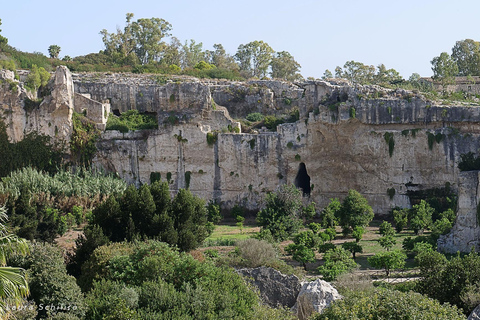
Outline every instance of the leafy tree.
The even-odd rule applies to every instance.
[[[281,185],[276,192],[268,193],[265,200],[265,208],[260,211],[257,216],[257,223],[265,229],[269,229],[275,240],[281,241],[285,240],[291,235],[298,231],[302,224],[300,217],[302,210],[302,192],[293,185]]]
[[[465,299],[462,300],[462,296],[466,295],[470,288],[470,285],[476,285],[480,284],[480,257],[478,253],[472,252],[463,257],[459,254],[448,261],[440,256],[436,255],[431,257],[427,260],[427,268],[423,269],[427,272],[422,272],[423,277],[420,279],[416,288],[419,292],[427,295],[432,298],[436,299],[442,303],[448,302],[466,310],[471,310],[474,306],[469,305]],[[420,267],[422,271],[422,265],[426,266],[424,261]],[[428,271],[433,269],[433,273]]]
[[[332,79],[333,77],[333,75],[331,71],[327,69],[326,69],[322,77],[323,80]]]
[[[172,29],[171,24],[163,19],[157,18],[153,18],[147,19],[143,18],[131,23],[131,33],[133,42],[135,45],[135,53],[142,64],[150,63],[159,60],[165,45],[162,41],[163,38],[170,35],[168,32]]]
[[[413,206],[411,213],[410,224],[413,231],[417,234],[422,234],[424,230],[430,226],[432,222],[432,215],[435,211],[425,200],[421,200],[419,204]]]
[[[179,39],[175,37],[171,37],[170,42],[169,44],[165,44],[162,54],[160,62],[161,65],[168,66],[174,65],[176,66],[180,66],[181,64],[181,53],[182,45]]]
[[[216,66],[217,68],[222,69],[229,69],[234,70],[238,69],[238,66],[234,59],[231,55],[227,54],[222,44],[214,44],[213,47],[216,50],[212,51],[206,51],[205,54],[208,60],[208,62]]]
[[[384,64],[380,64],[377,68],[377,72],[375,76],[375,83],[380,84],[391,84],[399,82],[403,80],[403,79],[398,72],[394,69],[387,69]]]
[[[365,232],[365,228],[361,226],[355,226],[353,229],[352,236],[356,241],[357,243],[362,239]],[[348,234],[349,229],[343,229],[343,232],[345,236]]]
[[[289,81],[293,81],[298,80],[302,78],[299,72],[301,67],[300,65],[289,52],[281,51],[282,52],[277,52],[274,56],[271,61],[271,77],[277,79],[281,79]]]
[[[7,261],[11,256],[12,254],[25,255],[30,251],[25,240],[9,233],[8,229],[5,223],[8,220],[5,207],[0,207],[0,316],[3,317],[8,313],[8,309],[14,306],[19,307],[23,302],[23,298],[27,297],[29,293],[29,287],[22,268],[6,266]]]
[[[30,298],[34,300],[37,305],[71,306],[70,310],[59,310],[59,312],[67,312],[77,316],[82,317],[85,311],[83,294],[78,286],[74,277],[67,274],[63,256],[60,249],[50,244],[33,244],[31,247],[31,252],[23,261],[22,266],[27,269],[29,285],[31,289],[31,293]],[[45,317],[47,313],[46,307],[42,310],[39,310],[39,317]]]
[[[321,221],[322,225],[324,228],[335,227],[337,224],[337,218],[336,218],[341,208],[341,204],[337,197],[336,198],[330,199],[330,203],[322,210],[321,215]]]
[[[308,227],[314,234],[318,234],[318,233],[321,229],[321,224],[313,222],[309,224],[308,223]]]
[[[388,251],[389,250],[396,244],[396,240],[394,239],[395,231],[391,224],[392,223],[386,222],[388,221],[383,221],[380,226],[379,228],[379,232],[382,236],[378,241],[381,246]]]
[[[373,210],[364,197],[358,192],[354,190],[349,190],[347,196],[344,200],[341,207],[337,212],[337,216],[339,223],[343,229],[347,233],[354,231],[355,227],[366,227],[372,220],[374,216]]]
[[[8,43],[8,39],[0,35],[0,48],[7,44]],[[0,26],[2,25],[1,18],[0,20]],[[0,32],[2,31],[0,28]]]
[[[321,240],[313,231],[309,230],[308,231],[304,231],[297,234],[292,238],[294,243],[287,246],[286,249],[287,252],[292,255],[294,260],[302,263],[305,270],[307,270],[306,262],[315,262],[315,248],[317,248]]]
[[[454,83],[455,77],[458,73],[458,67],[455,61],[446,52],[442,52],[439,56],[433,58],[431,62],[432,66],[433,75],[433,79],[440,82],[444,91],[447,85]]]
[[[215,223],[213,224],[218,224],[222,219],[222,213],[221,215],[219,204],[212,200],[208,203],[207,208],[208,221]]]
[[[376,268],[381,268],[385,270],[387,277],[388,277],[392,269],[402,268],[405,264],[406,255],[402,251],[398,250],[390,251],[382,252],[378,253],[373,256],[368,258],[369,264]]]
[[[356,253],[361,253],[363,252],[363,248],[359,243],[355,242],[345,242],[342,244],[342,248],[352,253],[352,256],[355,261],[355,257]]]
[[[238,62],[240,67],[240,70],[245,72],[249,77],[253,77],[262,78],[267,75],[267,70],[270,65],[274,51],[268,44],[262,41],[255,41],[245,44],[241,44],[238,48],[235,58]]]
[[[476,76],[480,75],[480,43],[471,39],[464,39],[466,40],[457,41],[455,45],[452,49],[452,53],[451,57],[458,67],[458,76]]]
[[[25,83],[27,87],[35,91],[35,92],[42,87],[45,87],[50,79],[51,76],[49,72],[48,72],[42,67],[38,68],[37,65],[33,64],[29,74],[28,75]]]
[[[200,61],[206,60],[205,56],[205,52],[203,50],[203,43],[197,43],[192,38],[188,44],[187,40],[182,47],[181,54],[181,65],[183,69],[195,67]]]
[[[422,319],[455,320],[465,319],[465,317],[459,309],[454,306],[443,304],[435,300],[413,292],[401,292],[397,290],[390,290],[386,289],[380,290],[376,289],[375,291],[364,291],[348,294],[342,299],[336,300],[327,308],[323,310],[321,314],[314,315],[312,319],[317,320],[370,319],[390,319],[394,320],[413,319]]]
[[[332,281],[336,280],[339,275],[350,272],[352,270],[357,267],[357,265],[354,260],[350,257],[350,253],[342,247],[334,247],[336,248],[326,251],[323,257],[324,264],[317,268],[318,272],[322,275],[324,280],[328,281]]]
[[[50,58],[57,59],[58,59],[59,54],[61,50],[60,46],[56,45],[50,45],[48,49],[48,50],[50,57]]]
[[[393,211],[393,216],[395,224],[395,228],[398,233],[402,231],[403,229],[407,227],[408,223],[409,209],[405,209],[395,208]]]

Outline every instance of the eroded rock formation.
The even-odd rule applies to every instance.
[[[292,310],[300,320],[307,320],[314,312],[320,313],[334,301],[343,298],[334,287],[328,282],[319,279],[314,281],[304,283],[300,292],[297,297],[296,302]]]

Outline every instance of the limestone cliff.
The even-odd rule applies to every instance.
[[[430,101],[420,94],[402,90],[390,90],[374,86],[353,86],[345,82],[310,81],[299,83],[268,81],[235,82],[151,75],[111,74],[74,74],[72,78],[74,90],[73,99],[68,69],[59,68],[56,73],[52,93],[33,111],[25,111],[24,101],[28,94],[19,82],[16,94],[5,83],[1,90],[2,117],[10,124],[9,133],[13,140],[21,139],[23,133],[33,129],[69,141],[71,111],[84,112],[102,128],[110,109],[117,114],[132,109],[156,115],[160,129],[124,133],[106,130],[98,142],[98,153],[94,161],[96,165],[116,172],[130,183],[148,183],[153,175],[169,181],[172,192],[187,187],[194,193],[207,199],[217,199],[227,208],[239,203],[251,209],[259,208],[265,193],[276,189],[279,184],[293,183],[302,188],[318,205],[323,206],[333,197],[343,197],[352,187],[366,196],[377,214],[386,214],[393,206],[410,207],[408,191],[444,186],[447,181],[456,190],[459,172],[457,166],[461,154],[479,150],[480,107],[467,105],[449,106]],[[280,125],[274,133],[262,129],[257,133],[232,133],[239,124],[229,116],[239,119],[252,112],[277,115],[287,114],[298,109],[299,121]],[[215,133],[217,138],[207,142],[207,133]]]

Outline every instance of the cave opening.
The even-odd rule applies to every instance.
[[[311,180],[309,175],[308,175],[305,163],[301,162],[299,166],[298,172],[295,179],[295,186],[298,188],[302,189],[304,197],[305,196],[310,196],[311,191],[310,180]]]

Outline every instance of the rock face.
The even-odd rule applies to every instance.
[[[480,246],[479,206],[480,192],[479,188],[480,178],[480,171],[460,172],[458,179],[458,206],[457,215],[454,226],[448,234],[440,236],[437,243],[438,250],[443,252],[455,254],[457,251],[464,252],[469,252],[473,249],[478,252],[480,248]]]
[[[334,301],[342,298],[342,297],[335,288],[331,286],[328,282],[319,279],[311,282],[304,283],[300,292],[296,300],[295,306],[292,309],[296,314],[300,320],[306,320],[315,312],[320,313]]]
[[[237,270],[237,272],[243,276],[255,286],[259,291],[262,299],[264,303],[272,307],[284,306],[290,308],[295,304],[298,295],[300,291],[301,285],[299,278],[294,275],[287,276],[272,268],[262,267],[257,268],[246,268]]]
[[[478,305],[471,313],[468,318],[467,320],[480,320],[480,305]]]

